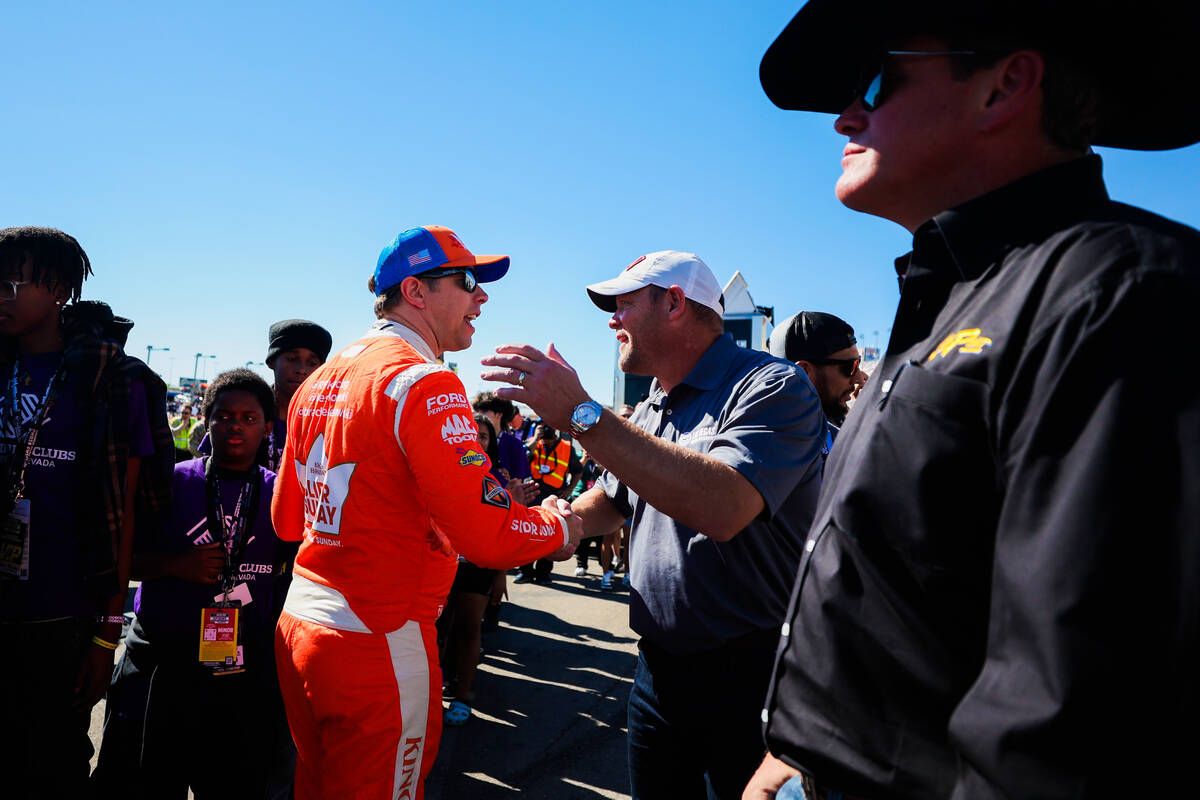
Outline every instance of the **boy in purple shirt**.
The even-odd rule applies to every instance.
[[[104,736],[94,781],[100,796],[186,797],[189,785],[196,796],[264,796],[274,756],[279,696],[272,649],[277,565],[281,553],[269,516],[275,474],[255,463],[261,444],[270,431],[274,400],[270,387],[252,371],[237,369],[218,374],[206,393],[204,413],[209,424],[213,455],[175,465],[173,509],[169,519],[145,541],[140,539],[133,563],[134,575],[143,579],[136,600],[137,617],[127,639],[127,649],[109,690]],[[221,757],[215,761],[198,743],[216,745]]]

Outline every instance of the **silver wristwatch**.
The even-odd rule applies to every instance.
[[[589,400],[575,407],[572,413],[569,426],[572,434],[576,436],[586,432],[598,422],[601,416],[603,408],[597,401]]]

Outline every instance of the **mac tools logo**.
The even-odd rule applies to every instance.
[[[452,415],[445,422],[440,431],[443,441],[448,444],[457,444],[477,441],[478,435],[473,425],[473,421],[461,415]]]
[[[349,463],[329,466],[323,449],[325,437],[321,434],[316,437],[307,456],[307,464],[296,459],[295,464],[297,477],[303,487],[306,521],[314,532],[340,535],[341,516],[348,493],[349,483],[357,464]]]

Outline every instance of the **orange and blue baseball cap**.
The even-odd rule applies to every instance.
[[[454,231],[444,226],[430,225],[410,229],[401,233],[381,252],[373,275],[375,296],[380,296],[407,277],[418,275],[432,271],[460,267],[470,268],[479,283],[497,281],[505,275],[510,265],[510,258],[506,255],[474,255],[463,244]]]

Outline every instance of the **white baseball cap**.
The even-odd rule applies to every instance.
[[[706,264],[695,254],[670,250],[646,254],[633,261],[615,278],[587,286],[588,294],[597,307],[610,313],[616,310],[615,296],[636,291],[650,284],[665,289],[675,286],[681,287],[685,297],[711,309],[721,317],[724,313],[722,291],[713,274]]]

